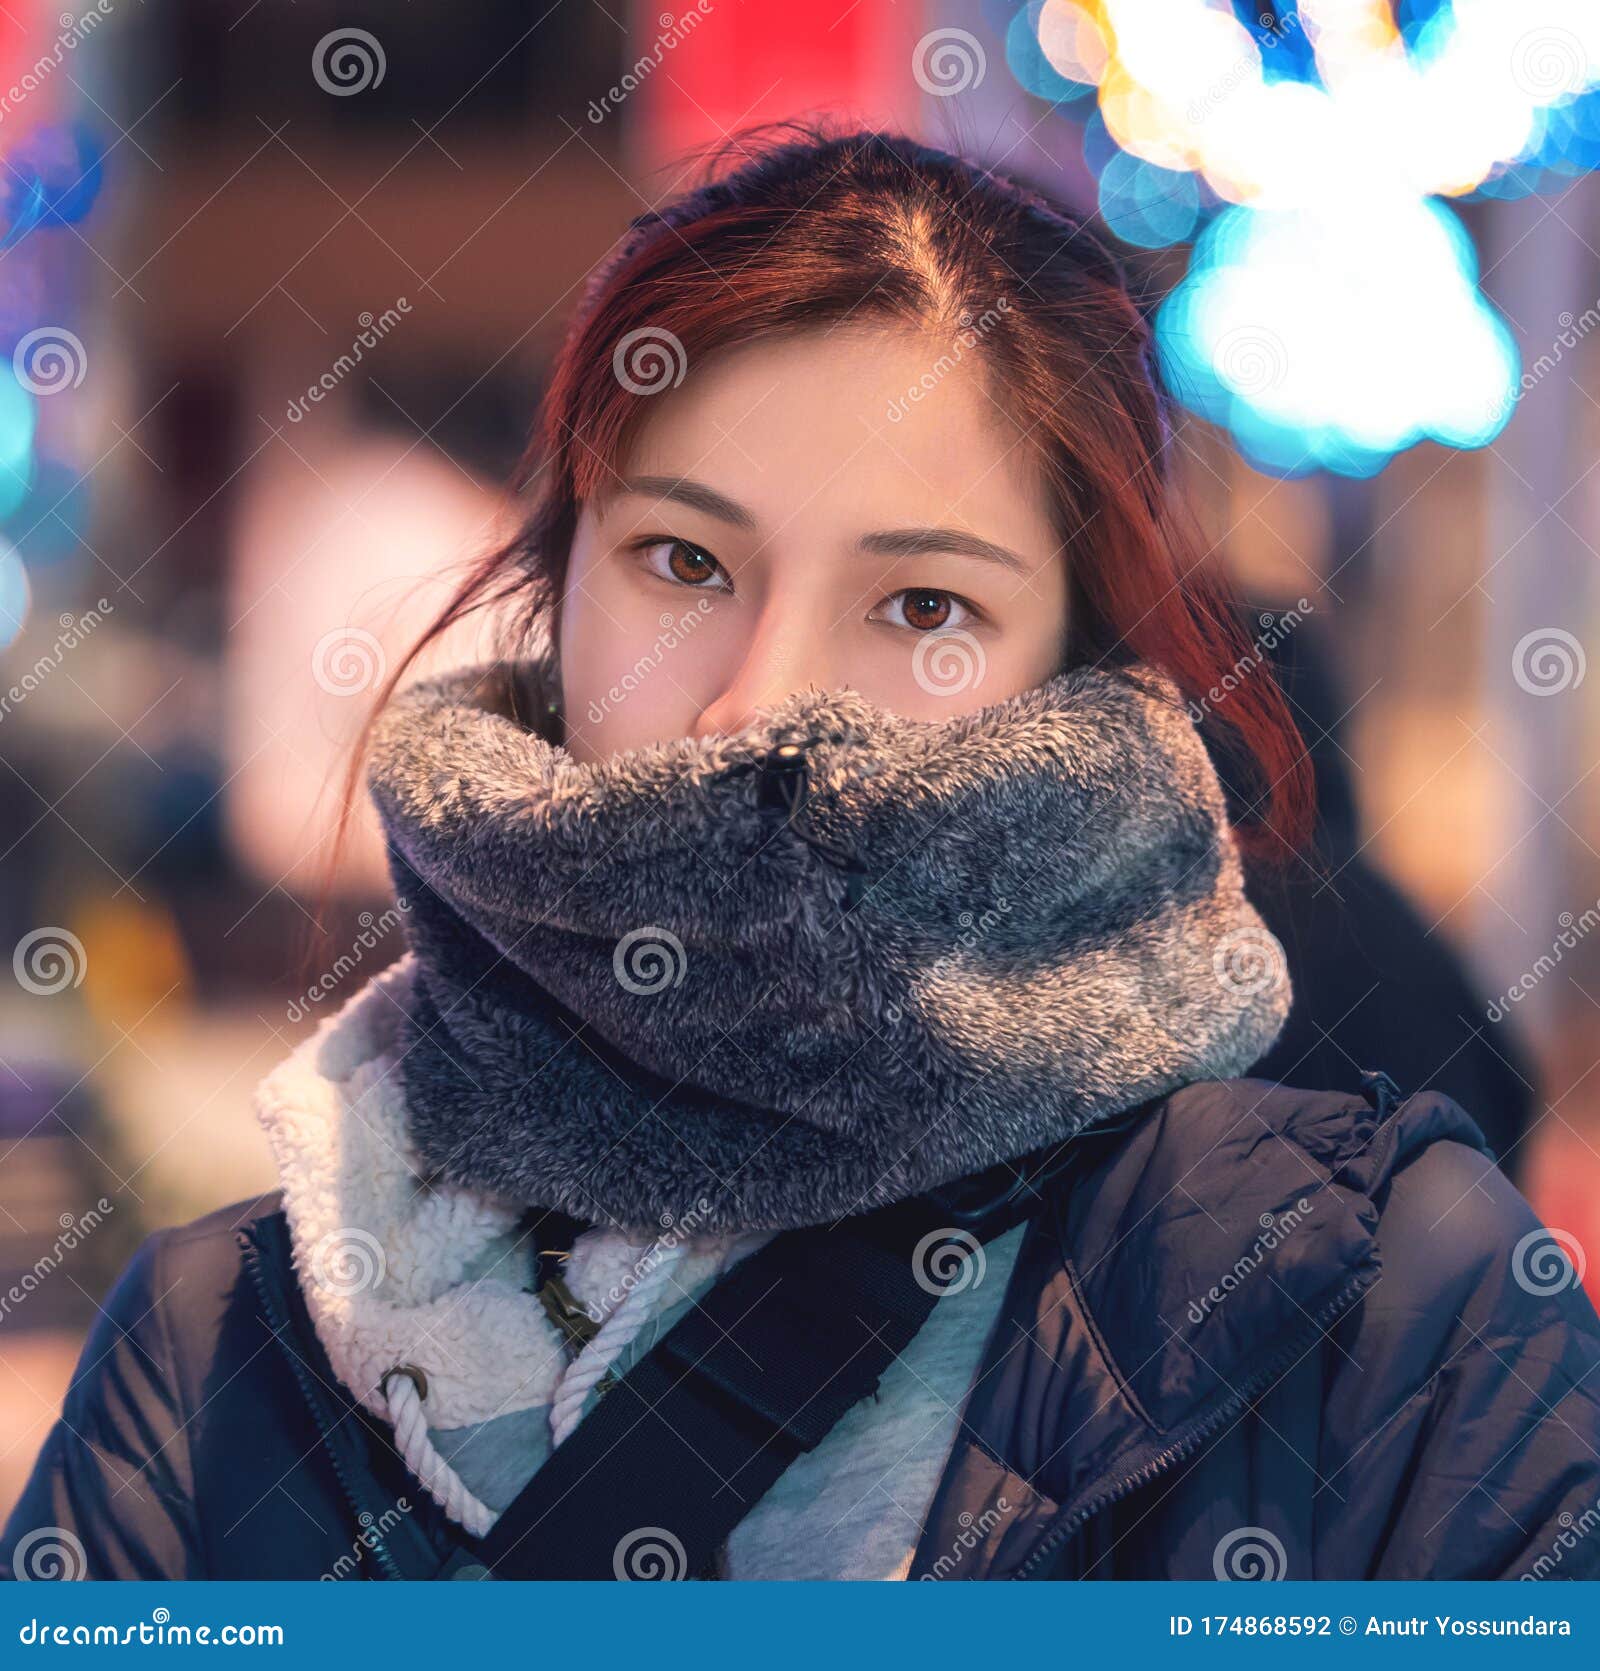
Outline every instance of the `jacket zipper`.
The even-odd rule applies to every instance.
[[[326,1418],[323,1402],[314,1389],[305,1366],[285,1340],[290,1321],[270,1290],[261,1261],[261,1252],[252,1235],[247,1232],[243,1238],[246,1260],[276,1341],[284,1353],[311,1413],[339,1484],[362,1532],[368,1532],[369,1528],[361,1525],[361,1514],[367,1513],[373,1526],[381,1524],[380,1519],[363,1506],[350,1480]],[[381,1532],[370,1533],[374,1540],[369,1546],[386,1579],[401,1580],[403,1575]]]
[[[1312,1317],[1310,1324],[1301,1330],[1267,1365],[1204,1418],[1191,1432],[1112,1485],[1051,1530],[1013,1576],[1015,1580],[1026,1579],[1037,1566],[1095,1514],[1154,1479],[1197,1450],[1215,1432],[1278,1378],[1343,1311],[1348,1309],[1378,1274],[1374,1268],[1359,1273]]]
[[[1354,1276],[1269,1363],[1185,1436],[1101,1493],[1052,1530],[1012,1577],[1020,1581],[1095,1514],[1146,1484],[1197,1450],[1216,1429],[1232,1418],[1284,1372],[1326,1327],[1355,1301],[1378,1274],[1370,1269]],[[1385,1072],[1362,1073],[1363,1091],[1380,1118],[1371,1142],[1373,1148],[1392,1148],[1397,1140],[1397,1128],[1387,1121],[1392,1105],[1399,1097],[1398,1088]]]

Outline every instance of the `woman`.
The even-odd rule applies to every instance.
[[[1015,183],[899,137],[787,131],[629,232],[590,286],[559,358],[520,487],[539,475],[537,510],[519,540],[485,560],[434,632],[476,607],[508,608],[521,633],[501,663],[415,683],[381,707],[369,760],[410,948],[267,1077],[257,1103],[282,1171],[282,1193],[150,1238],[111,1297],[6,1537],[7,1561],[120,1577],[1371,1578],[1594,1575],[1597,1552],[1560,1541],[1600,1492],[1600,1326],[1560,1254],[1453,1102],[1370,1073],[1366,1098],[1249,1079],[1290,1005],[1281,951],[1243,896],[1242,861],[1299,864],[1310,813],[1303,749],[1270,678],[1232,679],[1245,654],[1224,587],[1189,539],[1170,481],[1175,438],[1144,325],[1113,261],[1085,227]],[[1207,744],[1258,774],[1249,814],[1230,825]]]

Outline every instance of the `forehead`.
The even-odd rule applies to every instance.
[[[1025,549],[1049,532],[1048,504],[1036,453],[992,395],[973,346],[890,325],[855,323],[759,339],[718,353],[699,366],[690,364],[681,385],[654,397],[621,470],[622,475],[687,475],[747,505],[765,526],[789,524],[889,527],[940,522],[966,527]]]

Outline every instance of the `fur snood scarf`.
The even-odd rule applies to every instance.
[[[1246,899],[1219,780],[1174,682],[1152,667],[1072,669],[1029,691],[938,724],[897,718],[854,693],[797,692],[738,735],[671,741],[582,765],[557,741],[548,650],[523,661],[470,669],[410,686],[379,717],[369,775],[416,964],[399,1055],[412,1142],[436,1178],[611,1225],[641,1227],[690,1217],[702,1233],[788,1229],[856,1214],[1015,1159],[1193,1080],[1243,1074],[1274,1042],[1291,1003],[1282,950]]]

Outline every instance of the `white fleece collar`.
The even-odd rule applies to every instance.
[[[527,1284],[533,1280],[535,1249],[516,1233],[524,1205],[446,1181],[431,1186],[410,1137],[397,1047],[398,1023],[415,964],[409,953],[321,1022],[257,1087],[255,1106],[279,1170],[295,1269],[315,1329],[338,1378],[367,1409],[385,1418],[384,1375],[401,1364],[426,1375],[426,1423],[434,1430],[452,1429],[549,1403],[568,1362],[560,1334]],[[580,1234],[564,1272],[569,1288],[600,1322],[635,1285],[641,1261],[662,1232],[653,1226],[641,1232],[598,1227]],[[662,1305],[724,1265],[739,1237],[690,1235]]]

